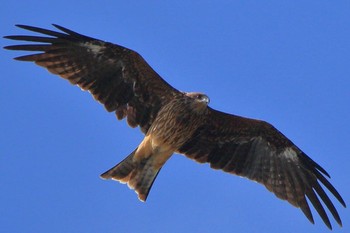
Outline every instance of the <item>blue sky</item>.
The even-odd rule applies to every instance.
[[[180,90],[205,92],[211,97],[211,107],[227,112],[268,121],[280,130],[331,174],[331,181],[349,205],[350,195],[349,175],[350,91],[350,1],[251,1],[150,1],[146,2],[118,1],[5,1],[0,9],[0,36],[26,33],[13,25],[24,24],[48,28],[55,23],[93,37],[120,44],[138,51],[164,79]],[[278,199],[262,186],[247,180],[210,169],[207,165],[198,164],[180,155],[174,155],[160,172],[146,203],[139,202],[134,192],[117,182],[100,180],[99,175],[124,158],[139,144],[143,136],[138,129],[130,129],[124,121],[118,121],[88,94],[33,64],[14,61],[13,57],[22,54],[1,49],[0,107],[1,111],[0,124],[0,185],[0,225],[4,232],[58,232],[170,232],[270,232],[324,232],[329,231],[314,211],[315,225],[310,224],[301,211]],[[345,232],[350,230],[350,213],[333,199],[343,221],[343,230],[332,220],[333,232]],[[0,38],[0,47],[14,43]]]

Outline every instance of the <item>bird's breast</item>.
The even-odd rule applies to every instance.
[[[176,150],[188,140],[197,128],[201,126],[203,117],[203,115],[198,113],[195,109],[191,108],[191,105],[186,102],[178,101],[172,101],[161,109],[158,114],[149,131],[153,138],[161,144],[165,144]]]

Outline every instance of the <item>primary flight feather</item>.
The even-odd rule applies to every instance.
[[[309,207],[308,200],[312,204],[327,226],[331,229],[331,224],[323,206],[324,204],[341,227],[342,223],[338,213],[332,202],[325,192],[323,186],[345,207],[345,203],[339,193],[328,180],[329,176],[325,170],[310,158],[280,132],[267,122],[242,117],[221,112],[210,108],[208,95],[197,92],[181,92],[171,86],[156,73],[138,53],[127,48],[82,35],[60,26],[54,25],[61,32],[23,25],[16,25],[20,28],[39,33],[46,36],[4,36],[8,39],[33,42],[38,42],[33,44],[15,45],[4,47],[10,50],[36,51],[40,53],[21,56],[14,59],[22,61],[32,61],[85,90],[89,91],[97,101],[103,104],[108,112],[114,112],[119,120],[125,118],[131,127],[139,126],[145,137],[139,146],[121,162],[100,176],[106,179],[112,179],[125,183],[138,194],[140,200],[145,201],[156,176],[166,161],[175,153],[180,153],[200,163],[209,163],[212,168],[251,179],[262,184],[278,197],[301,209],[307,218],[313,223],[313,217]]]

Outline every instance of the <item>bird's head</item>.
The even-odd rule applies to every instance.
[[[208,105],[210,101],[209,97],[206,94],[197,92],[187,92],[189,93],[185,93],[185,95],[191,98],[200,103],[202,103],[206,105]]]
[[[191,101],[193,105],[194,109],[196,109],[199,113],[203,113],[207,108],[208,105],[210,101],[209,97],[205,94],[197,92],[186,92],[185,95],[189,97],[195,101]]]

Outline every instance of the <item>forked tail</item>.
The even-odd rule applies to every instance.
[[[139,160],[134,159],[134,155],[136,151],[135,149],[131,154],[118,164],[109,170],[102,174],[101,173],[101,178],[106,179],[111,179],[116,180],[122,183],[127,183],[128,186],[135,191],[138,195],[139,200],[146,201],[149,192],[156,177],[160,170],[160,168],[156,169],[153,165],[153,160],[154,160],[152,156]]]

